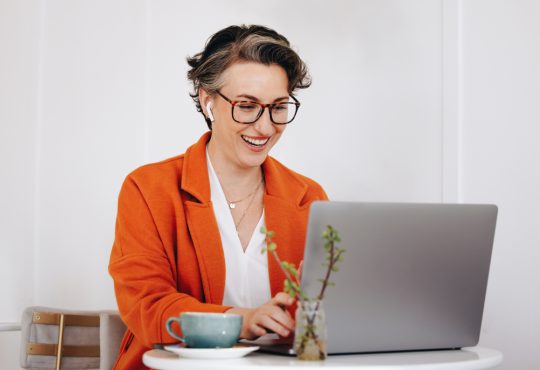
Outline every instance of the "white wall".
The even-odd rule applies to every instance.
[[[117,193],[124,176],[138,165],[181,153],[205,131],[205,125],[188,95],[185,57],[199,51],[210,34],[229,24],[258,23],[269,25],[286,35],[310,66],[314,81],[312,88],[300,93],[301,111],[273,153],[292,168],[318,180],[334,199],[371,200],[492,202],[501,206],[481,344],[502,350],[507,358],[501,369],[532,370],[540,359],[534,350],[540,343],[537,332],[539,299],[532,294],[539,291],[538,242],[532,228],[540,210],[538,158],[539,88],[540,29],[534,15],[540,12],[538,3],[524,0],[511,2],[440,0],[274,1],[263,6],[254,1],[208,1],[203,3],[135,0],[97,1],[42,0],[30,1],[6,0],[0,3],[0,153],[2,212],[0,216],[1,292],[0,321],[16,321],[22,307],[31,303],[72,308],[112,308],[116,305],[106,267],[114,232]],[[15,360],[13,352],[0,346],[0,364]]]
[[[481,344],[502,350],[507,358],[501,369],[540,369],[540,248],[539,224],[540,213],[540,99],[540,2],[534,1],[463,1],[463,76],[460,184],[461,200],[465,202],[492,202],[499,205],[499,218],[495,242],[490,281],[487,297]]]
[[[114,232],[116,199],[121,182],[127,173],[143,161],[145,93],[145,1],[126,0],[122,1],[45,1],[44,12],[42,59],[42,105],[38,176],[39,182],[38,204],[40,225],[36,275],[39,282],[34,299],[41,304],[95,308],[114,307],[114,299],[111,282],[107,272],[107,264]]]
[[[39,56],[39,36],[40,14],[39,4],[33,2],[12,1],[0,4],[0,298],[0,322],[15,322],[19,320],[23,308],[33,302],[35,267],[35,257],[34,253],[36,220],[35,215],[35,188],[36,170],[35,159],[37,147],[38,88],[39,80],[38,62]],[[16,369],[19,332],[0,333],[0,368]]]
[[[33,4],[15,1],[0,9],[0,171],[1,175],[0,208],[0,294],[2,300],[0,320],[18,321],[21,309],[32,301],[32,296],[34,273],[34,235],[35,219],[34,215],[36,166],[35,161],[37,129],[36,124],[38,112],[38,70],[39,8]]]

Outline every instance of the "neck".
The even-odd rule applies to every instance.
[[[228,196],[233,197],[243,196],[247,192],[252,191],[254,187],[262,180],[262,170],[261,166],[243,168],[237,165],[232,161],[228,159],[213,146],[211,140],[208,144],[208,153],[213,167],[218,177],[222,187]]]

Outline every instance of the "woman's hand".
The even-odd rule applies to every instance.
[[[274,332],[283,337],[287,337],[294,329],[294,321],[288,311],[283,308],[294,304],[294,299],[285,293],[280,292],[266,303],[254,309],[234,308],[227,311],[227,313],[240,314],[243,316],[243,325],[240,337],[244,339],[254,339],[270,332]]]

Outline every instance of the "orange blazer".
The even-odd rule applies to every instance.
[[[184,311],[223,312],[231,308],[222,305],[224,291],[226,268],[220,236],[211,201],[205,149],[212,132],[208,132],[182,155],[160,162],[143,166],[128,175],[123,184],[119,197],[115,239],[110,258],[109,271],[114,281],[114,287],[120,314],[128,329],[124,335],[115,369],[146,369],[142,363],[142,354],[156,344],[177,342],[165,330],[165,320]],[[297,265],[302,261],[309,207],[311,201],[328,199],[325,192],[317,183],[288,169],[275,159],[268,157],[263,164],[266,184],[264,198],[266,228],[276,232],[275,239],[280,257]],[[275,261],[269,256],[269,273],[272,297],[283,289],[284,276]]]

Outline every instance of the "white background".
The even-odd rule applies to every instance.
[[[197,140],[207,127],[188,96],[186,56],[199,52],[209,35],[232,23],[265,24],[286,35],[310,67],[314,86],[300,93],[301,112],[272,153],[290,167],[319,181],[333,199],[401,201],[495,203],[500,208],[480,345],[502,350],[506,358],[500,370],[532,370],[540,367],[540,237],[537,232],[540,206],[540,3],[533,0],[432,0],[246,1],[34,0],[0,0],[0,322],[18,322],[23,307],[34,304],[83,309],[116,308],[107,264],[114,233],[117,194],[124,177],[137,166],[178,154]],[[0,335],[0,368],[16,368],[19,333],[4,333]]]

